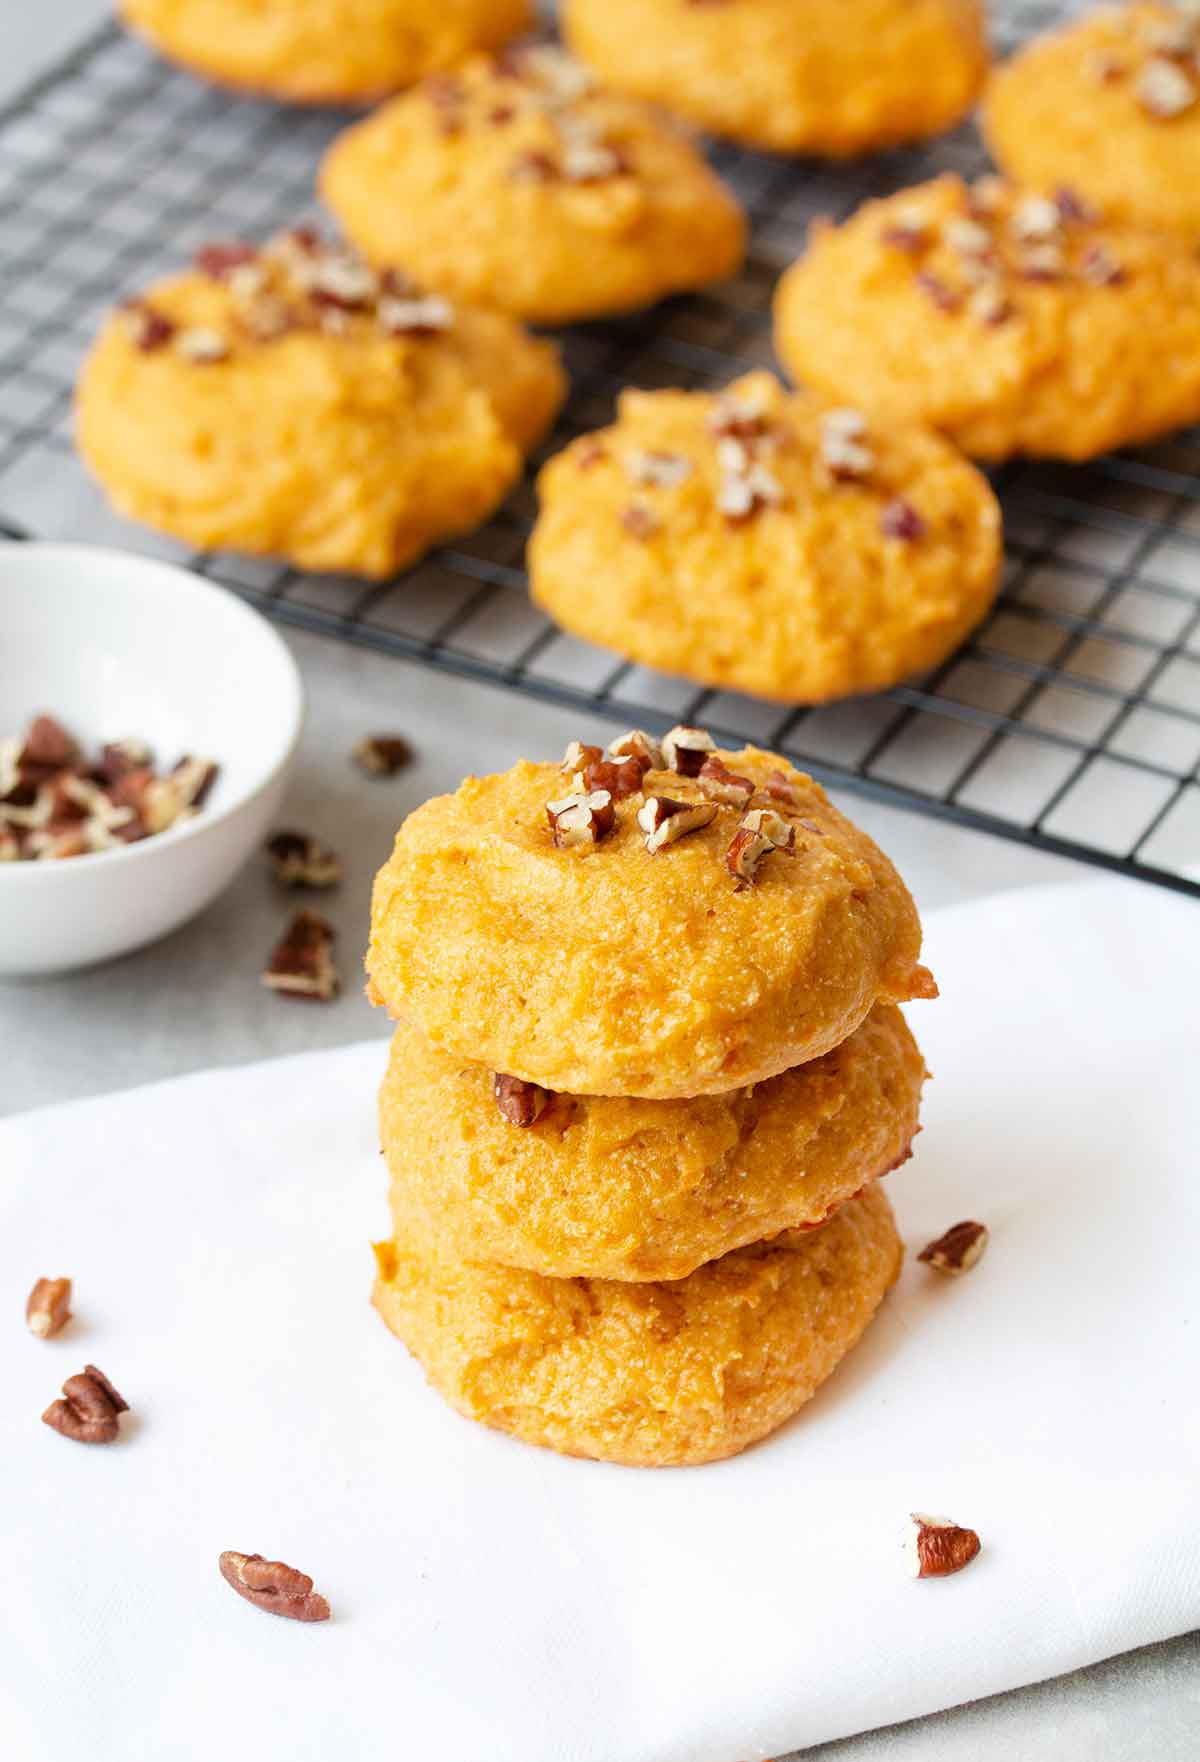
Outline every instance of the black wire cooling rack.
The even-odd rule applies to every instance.
[[[949,663],[884,696],[793,712],[628,666],[558,631],[528,602],[521,560],[533,509],[529,478],[489,525],[381,587],[230,555],[197,556],[113,517],[72,454],[70,401],[79,361],[105,308],[214,237],[262,234],[311,213],[314,164],[345,116],[282,109],[209,90],[109,26],[0,114],[0,524],[13,535],[109,542],[178,559],[234,589],[276,619],[636,726],[699,720],[726,740],[769,743],[830,782],[1198,895],[1200,884],[1200,430],[1176,437],[1168,445],[1075,468],[1016,463],[998,473],[1008,544],[1007,584],[991,618]],[[607,419],[623,384],[711,386],[770,359],[769,298],[777,273],[802,247],[808,222],[947,168],[972,176],[984,163],[977,137],[967,128],[933,145],[841,168],[718,149],[715,160],[752,215],[755,246],[739,280],[624,321],[576,328],[564,340],[575,391],[548,451]],[[1045,27],[1074,7],[1034,0],[1010,0],[994,22],[1002,46]]]

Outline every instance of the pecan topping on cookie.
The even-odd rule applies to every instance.
[[[777,851],[792,852],[795,845],[795,828],[770,809],[755,809],[744,816],[725,854],[724,864],[735,879],[744,884],[754,882],[760,864],[767,855]]]
[[[1127,279],[1126,271],[1104,244],[1096,243],[1087,248],[1080,260],[1079,271],[1082,278],[1096,287],[1110,287],[1119,285]]]
[[[868,426],[865,416],[853,409],[837,408],[825,411],[820,420],[820,448],[822,460],[831,478],[838,480],[862,480],[868,476],[874,465],[874,455],[867,441]]]
[[[219,1555],[219,1567],[222,1577],[238,1594],[258,1607],[287,1618],[308,1622],[321,1621],[331,1618],[328,1601],[314,1590],[312,1578],[280,1562],[267,1560],[259,1554],[249,1555],[228,1549]]]
[[[262,978],[264,984],[282,996],[328,1002],[338,994],[339,981],[332,955],[335,932],[327,920],[308,910],[302,910],[293,917],[283,937],[273,951]]]
[[[705,760],[697,776],[697,782],[703,793],[711,799],[735,806],[744,806],[754,793],[755,785],[751,779],[732,771],[714,756],[710,755]]]
[[[911,504],[903,498],[894,498],[885,505],[880,514],[880,530],[886,536],[906,542],[917,542],[928,532],[926,522]]]
[[[688,803],[661,796],[649,796],[637,816],[638,826],[645,835],[645,847],[649,853],[654,853],[692,832],[707,826],[717,816],[718,808],[714,802]]]
[[[188,327],[178,333],[175,343],[176,351],[186,359],[195,364],[202,365],[216,364],[227,359],[230,353],[229,341],[218,330],[205,326]]]
[[[678,724],[663,737],[662,746],[664,768],[686,777],[698,776],[709,754],[715,752],[715,744],[712,738],[706,731]]]
[[[940,1237],[927,1245],[918,1255],[918,1260],[949,1276],[960,1276],[970,1270],[981,1258],[987,1246],[989,1235],[986,1225],[972,1220],[966,1220],[953,1226]]]
[[[622,513],[621,518],[622,525],[634,538],[645,541],[659,531],[662,523],[659,517],[652,509],[641,503],[631,503]]]
[[[588,766],[602,760],[604,755],[601,747],[572,740],[567,747],[559,769],[571,774],[581,773]]]
[[[980,1552],[980,1539],[975,1531],[959,1525],[949,1518],[913,1513],[910,1517],[905,1546],[912,1575],[918,1578],[943,1577],[958,1572],[971,1563]]]
[[[72,1284],[70,1278],[39,1278],[33,1287],[27,1300],[25,1314],[29,1329],[37,1338],[48,1339],[60,1333],[71,1318]]]
[[[125,302],[121,309],[121,316],[127,333],[135,348],[144,353],[152,353],[164,348],[176,334],[176,324],[144,300],[130,299]]]
[[[1137,76],[1134,89],[1138,102],[1146,113],[1159,120],[1171,120],[1191,109],[1196,102],[1200,91],[1191,77],[1173,61],[1162,56],[1153,56],[1144,63]]]
[[[586,765],[582,773],[582,787],[586,792],[607,791],[615,802],[641,792],[646,768],[635,758],[631,757],[621,760],[598,758]]]
[[[53,1402],[42,1415],[43,1422],[74,1441],[104,1444],[113,1442],[118,1436],[120,1414],[128,1410],[128,1404],[98,1368],[89,1364],[82,1372],[67,1378],[62,1387],[62,1398]]]
[[[508,1122],[523,1129],[533,1125],[545,1110],[552,1098],[550,1091],[536,1084],[503,1073],[495,1073],[493,1080],[494,1093],[499,1111]]]
[[[663,754],[659,744],[641,730],[631,730],[610,743],[607,751],[611,758],[620,760],[630,758],[636,760],[644,770],[661,768],[663,761]]]
[[[692,462],[686,456],[660,452],[638,450],[629,454],[624,459],[625,468],[631,480],[639,486],[676,487],[690,476],[692,469]]]
[[[612,794],[605,788],[587,792],[575,792],[557,801],[546,804],[546,813],[554,845],[563,849],[584,845],[595,845],[611,831],[615,823],[615,813]]]

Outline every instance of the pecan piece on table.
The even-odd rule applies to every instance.
[[[330,1608],[326,1599],[314,1590],[312,1579],[307,1575],[280,1562],[267,1560],[262,1555],[226,1550],[221,1553],[218,1564],[222,1577],[243,1598],[270,1613],[305,1622],[323,1621],[330,1618]]]
[[[128,1404],[99,1369],[89,1363],[83,1371],[66,1379],[62,1386],[62,1397],[51,1404],[42,1415],[43,1422],[74,1441],[103,1444],[112,1443],[118,1436],[120,1414],[128,1410]]]

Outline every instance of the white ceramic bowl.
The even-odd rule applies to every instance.
[[[0,975],[47,974],[101,962],[158,939],[199,912],[226,886],[260,843],[278,807],[302,723],[302,689],[292,656],[269,624],[230,593],[168,563],[85,546],[11,542],[0,547],[0,735],[19,733],[39,710],[60,719],[90,752],[103,741],[134,734],[148,740],[161,766],[189,752],[216,760],[220,774],[197,818],[120,849],[54,861],[0,863]]]

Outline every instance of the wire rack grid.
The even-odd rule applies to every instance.
[[[115,518],[78,464],[71,445],[71,393],[80,362],[104,309],[213,237],[258,236],[312,214],[314,165],[346,117],[243,100],[202,86],[109,26],[0,114],[0,524],[11,536],[86,539],[172,557],[224,583],[277,619],[630,724],[661,728],[676,720],[701,721],[729,743],[752,739],[781,750],[828,781],[1200,896],[1200,430],[1153,449],[1070,468],[1016,462],[997,473],[1009,549],[1005,586],[991,618],[947,664],[883,696],[794,712],[629,666],[556,630],[528,601],[521,561],[533,510],[530,475],[491,523],[381,587],[228,554],[200,556]],[[749,366],[770,364],[769,301],[778,272],[800,249],[813,214],[845,215],[860,202],[948,168],[973,176],[985,162],[976,134],[968,127],[934,144],[841,168],[717,148],[715,163],[750,211],[754,241],[746,271],[732,283],[624,320],[575,328],[563,338],[574,392],[547,452],[608,419],[623,384],[718,386]],[[1004,47],[1076,9],[1051,0],[1009,0],[993,22]]]

